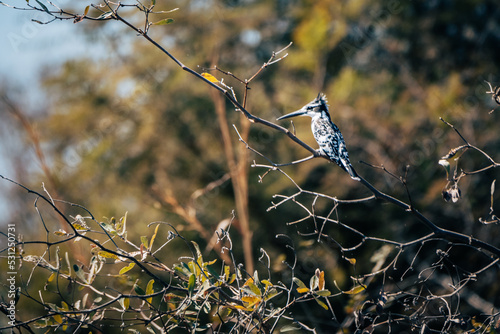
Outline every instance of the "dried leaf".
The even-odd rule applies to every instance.
[[[319,277],[318,288],[320,290],[324,290],[325,286],[324,271],[320,271],[319,273]]]

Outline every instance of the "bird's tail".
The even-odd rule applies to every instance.
[[[344,168],[353,180],[360,181],[360,179],[358,175],[349,161],[346,161],[342,160],[342,163]]]

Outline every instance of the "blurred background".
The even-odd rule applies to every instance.
[[[268,211],[275,194],[291,195],[298,189],[280,173],[269,173],[259,183],[259,177],[267,170],[247,167],[254,161],[266,164],[265,160],[246,150],[230,124],[246,127],[233,106],[213,95],[212,89],[185,72],[152,45],[118,22],[66,21],[41,25],[31,20],[48,21],[46,14],[1,8],[0,117],[0,174],[43,192],[42,183],[52,197],[83,205],[100,221],[128,214],[129,238],[139,240],[152,220],[172,223],[187,239],[197,241],[211,257],[219,257],[208,244],[218,226],[236,210],[232,234],[237,262],[244,262],[239,211],[246,210],[235,203],[236,194],[216,108],[222,104],[230,131],[233,155],[247,177],[241,196],[247,198],[246,219],[252,233],[253,259],[259,258],[261,246],[270,254],[273,272],[282,273],[285,269],[281,261],[291,256],[275,235],[282,232],[295,239],[301,274],[308,278],[318,266],[345,288],[350,287],[351,264],[340,261],[338,251],[297,234],[313,231],[310,221],[290,226],[286,223],[304,217],[304,211],[293,203]],[[274,52],[293,42],[285,59],[267,68],[251,82],[246,108],[257,116],[271,121],[306,104],[322,91],[327,96],[333,121],[340,127],[348,147],[351,160],[357,172],[381,190],[407,202],[407,192],[398,179],[358,161],[382,165],[397,176],[406,176],[412,203],[439,226],[469,234],[498,245],[498,227],[481,225],[477,219],[489,213],[491,180],[498,177],[497,169],[463,179],[460,184],[462,197],[458,203],[444,202],[441,193],[446,184],[446,173],[437,160],[462,143],[457,134],[438,119],[442,117],[457,127],[466,138],[498,160],[500,141],[498,134],[500,109],[490,113],[496,106],[485,80],[500,85],[500,9],[495,1],[329,1],[237,1],[157,1],[159,10],[180,9],[175,12],[157,15],[151,21],[174,18],[174,23],[151,27],[149,35],[186,65],[200,73],[216,66],[242,79],[250,78]],[[347,205],[339,207],[336,218],[368,235],[403,241],[428,233],[409,215],[390,205],[370,202],[361,206]],[[283,168],[301,188],[345,199],[361,198],[370,194],[335,165],[317,158],[304,164]],[[38,238],[44,230],[31,198],[22,189],[0,181],[0,225],[15,222],[26,240]],[[309,153],[280,133],[253,123],[249,129],[248,144],[278,164],[306,157]],[[313,147],[317,147],[310,132],[310,119],[294,119],[297,135]],[[469,152],[459,166],[469,171],[489,164],[481,155]],[[239,101],[243,100],[244,84],[218,71],[208,71],[234,88]],[[82,13],[88,1],[58,1],[58,5]],[[332,201],[316,201],[316,211],[325,215],[331,210]],[[173,263],[186,249],[170,249],[166,263]],[[368,246],[355,257],[369,259],[374,250]],[[374,264],[358,265],[354,273],[369,272]],[[129,20],[142,28],[143,17],[130,14]],[[83,214],[75,207],[63,206],[67,215]],[[334,237],[348,245],[350,236],[338,234]],[[300,199],[310,206],[315,197]],[[499,287],[491,288],[487,295],[494,296]],[[329,227],[328,234],[336,233],[335,227]]]

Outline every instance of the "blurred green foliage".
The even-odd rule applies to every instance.
[[[243,79],[248,78],[275,52],[292,41],[288,57],[263,71],[250,86],[247,107],[255,115],[271,121],[282,114],[297,109],[322,91],[328,97],[333,120],[343,132],[353,164],[360,174],[381,189],[397,197],[406,199],[407,193],[401,183],[380,170],[360,164],[359,160],[385,167],[399,177],[405,175],[413,204],[439,225],[479,236],[493,243],[499,230],[478,224],[477,219],[489,211],[489,180],[499,174],[494,170],[462,180],[460,205],[444,202],[440,193],[446,182],[445,170],[437,164],[440,157],[462,143],[459,136],[437,119],[441,116],[455,125],[467,139],[493,156],[498,156],[500,144],[498,133],[499,112],[487,113],[495,106],[484,79],[497,84],[500,65],[500,10],[494,1],[330,1],[200,1],[157,1],[161,9],[181,8],[170,15],[175,22],[164,26],[152,26],[150,35],[185,64],[201,73],[214,65]],[[144,227],[150,221],[163,220],[185,229],[184,236],[205,247],[206,243],[159,194],[171,195],[181,206],[193,208],[199,221],[212,232],[222,220],[230,217],[234,206],[232,184],[227,182],[193,200],[194,192],[221,178],[228,170],[210,88],[182,71],[161,52],[123,27],[109,30],[107,24],[84,21],[89,37],[104,34],[109,42],[106,49],[108,56],[96,59],[76,59],[46,71],[43,84],[50,102],[50,112],[39,126],[59,197],[88,207],[97,218],[119,216],[129,211],[129,231],[142,236]],[[270,174],[258,183],[262,170],[250,167],[249,186],[250,218],[257,258],[259,246],[265,248],[274,260],[272,269],[279,273],[284,268],[279,260],[287,257],[285,246],[275,240],[276,233],[285,233],[296,239],[301,270],[298,276],[310,277],[316,268],[322,268],[346,290],[350,287],[349,275],[371,271],[373,264],[368,260],[379,245],[363,247],[354,270],[351,262],[342,260],[336,249],[296,235],[296,231],[306,233],[312,228],[307,222],[292,226],[285,223],[304,217],[300,208],[290,205],[267,212],[274,194],[292,194],[296,189],[282,175]],[[371,235],[402,241],[426,233],[411,217],[394,207],[370,203],[359,206],[341,206],[338,211],[340,221]],[[284,169],[302,188],[346,199],[369,195],[333,164],[317,159]],[[286,162],[306,156],[308,152],[293,144],[284,136],[257,125],[252,125],[249,144],[276,162]],[[308,119],[294,121],[297,134],[315,148]],[[209,72],[234,88],[237,96],[242,101],[243,86],[237,81],[216,71]],[[471,154],[461,165],[468,170],[485,165],[484,157]],[[240,116],[231,105],[226,104],[228,123],[239,124]],[[335,225],[324,231],[343,242],[356,242],[348,235],[337,234]],[[332,202],[317,200],[317,214],[328,215]],[[237,263],[243,260],[237,234],[233,234]],[[236,151],[245,150],[232,132]],[[41,175],[30,182],[37,184],[45,178]],[[172,262],[180,255],[172,249]],[[252,154],[256,162],[266,162]]]

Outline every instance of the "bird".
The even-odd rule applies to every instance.
[[[338,127],[331,121],[326,96],[320,92],[315,99],[298,110],[277,118],[277,120],[280,120],[297,116],[308,116],[312,118],[311,123],[311,128],[315,139],[319,146],[320,153],[327,156],[330,161],[334,162],[349,174],[353,180],[360,181],[360,179],[350,162],[346,145],[343,137]]]

